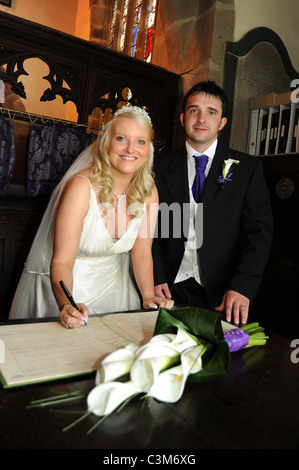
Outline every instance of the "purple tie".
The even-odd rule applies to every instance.
[[[195,160],[196,175],[192,186],[192,191],[195,202],[199,202],[206,178],[205,173],[205,169],[208,162],[208,158],[205,154],[201,156],[192,156]]]

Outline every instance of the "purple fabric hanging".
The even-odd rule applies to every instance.
[[[5,195],[10,184],[11,179],[16,157],[16,150],[14,134],[13,126],[11,122],[0,115],[0,197]]]
[[[82,151],[94,141],[97,136],[93,134],[88,134],[77,128],[68,128],[56,126],[31,126],[30,131],[28,155],[27,180],[27,194],[30,196],[46,196],[50,195],[65,173],[73,162]]]

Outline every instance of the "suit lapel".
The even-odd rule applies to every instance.
[[[187,169],[186,149],[181,149],[173,155],[172,159],[169,165],[167,173],[164,174],[164,182],[174,201],[176,201],[180,203],[189,202],[188,176]]]
[[[210,170],[205,183],[201,198],[201,202],[205,202],[206,203],[217,197],[218,194],[221,188],[221,186],[218,181],[218,177],[222,175],[222,167],[224,160],[228,158],[229,153],[227,149],[218,142],[217,148],[213,160]]]
[[[171,195],[173,200],[182,203],[188,203],[189,201],[188,174],[186,149],[182,148],[173,154],[166,172],[163,173],[163,183]],[[219,142],[213,160],[203,191],[200,202],[204,202],[206,203],[216,198],[221,190],[221,186],[217,180],[222,173],[222,166],[225,159],[229,158],[229,150]]]

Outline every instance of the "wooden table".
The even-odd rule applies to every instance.
[[[76,415],[51,412],[47,409],[26,409],[31,401],[52,396],[52,391],[73,391],[94,387],[94,377],[28,386],[12,390],[0,389],[0,449],[102,449],[97,455],[97,463],[116,454],[116,449],[121,449],[123,456],[130,449],[129,455],[137,455],[138,449],[144,449],[148,456],[165,454],[168,450],[172,455],[197,455],[197,464],[199,460],[197,452],[201,449],[299,449],[298,431],[299,427],[299,340],[291,348],[291,340],[267,331],[270,337],[266,346],[253,348],[233,353],[228,375],[215,381],[202,384],[187,384],[182,399],[175,404],[164,404],[153,401],[151,405],[142,407],[140,400],[135,399],[120,412],[107,418],[89,435],[85,433],[96,423],[98,418],[92,415],[66,433],[61,430],[76,419]],[[59,410],[86,410],[86,403],[82,402],[76,406],[60,405]]]

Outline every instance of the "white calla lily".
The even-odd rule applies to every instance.
[[[132,367],[130,376],[135,386],[148,393],[159,375],[161,370],[169,364],[170,360],[169,356],[162,356],[158,357],[153,357],[146,359],[140,359],[136,360]]]
[[[148,344],[159,343],[163,343],[161,344],[167,343],[171,343],[176,336],[176,334],[172,334],[168,333],[170,334],[161,334],[153,336],[143,347],[146,346],[150,345]]]
[[[175,347],[178,352],[182,352],[184,350],[198,345],[198,342],[195,337],[191,334],[180,328],[178,328],[177,336],[176,334],[171,344]]]
[[[150,343],[150,342],[146,345],[141,347],[136,353],[136,360],[145,359],[149,359],[162,356],[173,357],[177,355],[178,353],[177,349],[170,343],[166,344],[160,343],[154,344],[156,343]]]
[[[94,414],[98,416],[104,416],[109,414],[116,410],[123,402],[141,392],[132,382],[120,383],[122,382],[109,382],[98,385],[92,389],[87,398],[88,410]]]
[[[119,349],[104,358],[96,375],[96,385],[105,382],[112,381],[130,372],[131,367],[135,359],[135,354],[139,347],[139,346],[134,344],[130,344],[124,348]]]
[[[202,356],[206,350],[206,347],[203,345],[198,345],[194,347],[189,349],[182,352],[181,359],[182,363],[184,360],[184,364],[186,367],[188,375],[196,373],[202,370]]]
[[[172,334],[162,334],[154,336],[149,342],[142,346],[131,344],[112,353],[103,360],[97,376],[97,385],[88,396],[88,407],[91,412],[99,416],[103,416],[112,412],[128,399],[138,394],[143,393],[162,401],[174,403],[181,397],[189,374],[199,372],[202,368],[201,356],[206,349],[193,335],[179,328],[176,335]],[[130,371],[130,381],[125,383],[114,381],[124,375]],[[177,362],[179,364],[170,367]]]
[[[182,364],[181,364],[163,372],[158,376],[153,385],[150,391],[150,395],[154,398],[159,400],[165,402],[173,403],[179,400],[183,393],[187,376],[186,372]]]
[[[227,176],[230,169],[233,164],[237,164],[241,163],[237,160],[229,158],[230,159],[225,160],[223,166],[223,178],[225,179]]]
[[[173,348],[162,344],[148,343],[147,347],[143,347],[137,354],[136,360],[132,366],[130,374],[132,380],[137,387],[144,391],[149,392],[160,372],[162,370],[168,366],[174,358],[179,357],[178,352]]]
[[[185,349],[181,354],[181,364],[161,372],[157,377],[150,391],[152,397],[165,402],[173,403],[179,400],[183,393],[188,376],[191,373],[198,373],[202,368],[202,362],[201,357],[206,350],[205,346],[196,344],[196,345],[189,349]]]

